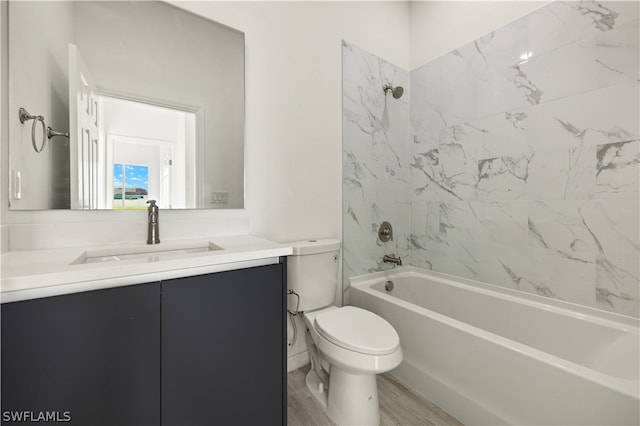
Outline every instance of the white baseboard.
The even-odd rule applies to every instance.
[[[287,362],[287,372],[290,372],[308,364],[309,364],[310,360],[309,359],[309,355],[308,351],[304,351],[304,352],[288,357]]]

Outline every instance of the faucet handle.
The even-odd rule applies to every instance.
[[[381,242],[387,242],[391,240],[393,240],[393,231],[392,227],[390,223],[386,221],[384,221],[380,226],[378,232],[378,238],[379,238]]]
[[[152,207],[156,206],[157,201],[155,200],[150,200],[146,201],[147,204],[151,204],[150,207]]]

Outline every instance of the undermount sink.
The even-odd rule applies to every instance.
[[[108,262],[130,260],[138,260],[142,262],[152,262],[170,259],[190,257],[194,255],[199,255],[224,249],[211,242],[185,244],[181,243],[152,246],[146,246],[126,247],[110,249],[87,251],[83,253],[71,263],[72,265]]]

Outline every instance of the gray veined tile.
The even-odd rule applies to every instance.
[[[440,204],[440,220],[438,238],[452,245],[459,245],[466,241],[494,243],[523,247],[527,246],[527,203],[522,201],[492,202],[470,201],[472,202],[449,202]]]
[[[354,48],[345,52],[343,184],[345,241],[345,275],[384,269],[379,256],[384,248],[376,241],[375,230],[382,219],[399,223],[394,251],[410,258],[414,265],[622,313],[638,316],[638,260],[640,256],[638,197],[640,168],[640,151],[638,60],[638,2],[554,2],[515,23],[486,35],[410,73],[411,98],[397,104],[381,96],[379,86],[389,79],[408,79],[408,75],[375,56]],[[408,117],[409,125],[397,126],[402,117]]]
[[[537,85],[535,81],[532,81],[520,64],[518,64],[511,67],[510,70],[512,74],[512,78],[513,86],[521,92],[523,98],[531,105],[536,105],[542,103],[543,90]],[[511,108],[515,107],[510,105]]]
[[[619,26],[608,32],[600,34],[595,38],[596,44],[595,60],[596,64],[596,81],[597,87],[604,87],[615,84],[634,82],[638,82],[640,78],[639,64],[640,60],[639,31],[639,22],[638,20]]]
[[[572,201],[564,201],[546,202],[536,201],[529,204],[529,216],[528,220],[529,236],[529,245],[550,249],[554,249],[567,253],[576,252],[599,253],[592,235],[584,224],[584,220],[580,215],[580,202]]]
[[[615,263],[615,259],[630,257],[640,258],[640,228],[638,199],[637,194],[627,199],[613,199],[585,201],[581,213],[584,223],[592,234],[597,246],[598,254],[606,257]]]
[[[435,92],[453,93],[457,91],[462,92],[461,87],[468,88],[473,86],[478,76],[482,74],[487,63],[482,59],[482,54],[478,47],[478,40],[469,43],[434,60],[412,73],[412,79],[415,79],[416,83]]]
[[[527,78],[528,84],[524,86],[527,90],[531,85],[537,89],[535,102],[530,101],[531,104],[538,104],[593,90],[595,86],[596,63],[595,58],[595,39],[586,39],[546,53],[537,55],[519,65],[520,73]]]
[[[481,150],[483,129],[474,128],[465,122],[448,127],[440,131],[439,145],[452,145],[456,144],[461,145],[468,150],[473,152],[476,159]]]
[[[408,86],[409,80],[408,72],[404,71],[385,61],[348,43],[343,42],[343,102],[344,116],[347,122],[355,124],[365,133],[370,134],[388,131],[391,120],[395,125],[398,120],[392,120],[388,117],[388,122],[384,122],[383,113],[393,114],[397,108],[408,110],[408,89],[406,97],[393,103],[393,108],[388,108],[386,96],[382,90],[384,84],[391,83],[398,85]],[[401,123],[407,123],[403,119]]]
[[[596,198],[613,198],[624,197],[628,198],[637,196],[639,189],[640,167],[640,140],[622,142],[600,145],[597,148]]]
[[[505,68],[488,70],[477,82],[477,118],[482,118],[519,108],[524,108],[530,105],[540,104],[543,94],[542,90],[525,74],[518,63]]]
[[[592,200],[570,201],[537,201],[529,203],[529,245],[550,249],[569,255],[577,253],[589,253],[600,256],[604,256],[612,260],[619,258],[631,256],[640,257],[640,239],[639,234],[637,197],[635,203],[624,200]]]
[[[536,201],[529,204],[529,217],[528,221],[529,235],[529,245],[551,249],[564,253],[584,253],[601,254],[602,249],[594,232],[585,221],[583,212],[586,202],[582,201]]]
[[[485,159],[478,161],[478,179],[476,187],[478,200],[507,200],[524,199],[527,195],[527,181],[529,178],[529,168],[531,160],[534,156],[534,151],[530,151],[519,156],[493,158]]]
[[[530,151],[527,140],[527,133],[528,109],[519,109],[500,113],[495,115],[454,126],[441,133],[441,143],[454,143],[461,144],[470,157],[475,159],[503,157],[517,157]]]
[[[528,46],[528,17],[523,17],[512,22],[477,39],[468,45],[477,52],[476,61],[484,63],[486,69],[505,69],[521,61],[523,54],[527,52]]]
[[[580,146],[569,148],[559,146],[555,148],[544,146],[538,148],[531,161],[529,170],[530,174],[527,184],[527,192],[529,200],[569,200],[592,199],[595,193],[596,175],[596,146]]]
[[[413,155],[413,160],[410,164],[411,172],[412,196],[418,200],[433,200],[437,201],[456,200],[463,200],[462,194],[457,193],[458,188],[456,188],[457,182],[446,175],[441,163],[439,149],[435,149],[422,153],[418,153]]]
[[[419,236],[437,236],[439,231],[440,215],[440,206],[441,202],[436,201],[418,200],[413,200],[411,204],[411,234]]]
[[[638,317],[640,314],[640,258],[637,256],[626,256],[613,259],[605,256],[598,256],[596,260],[596,299],[597,307],[618,313]]]
[[[484,241],[480,242],[468,240],[459,242],[456,252],[449,254],[444,253],[445,259],[443,263],[461,271],[461,276],[512,289],[526,291],[526,279],[522,280],[521,277],[526,268],[528,255],[528,248],[511,245]]]
[[[429,105],[436,110],[441,119],[446,125],[450,125],[459,123],[477,118],[476,99],[476,84],[472,82],[455,84],[448,87],[441,87],[433,91],[429,95]]]
[[[382,263],[384,251],[395,252],[408,257],[407,242],[410,231],[410,171],[407,164],[411,147],[409,120],[409,73],[378,57],[347,43],[343,43],[343,206],[344,260],[343,275],[347,284],[349,277],[383,269],[389,266]],[[384,219],[394,223],[397,239],[385,246],[377,239],[377,228]],[[386,83],[405,86],[406,94],[401,100],[389,100],[382,89]]]
[[[604,2],[590,1],[555,1],[529,15],[529,49],[533,57],[549,52],[566,45],[610,31],[624,24],[638,19],[638,1],[608,1]]]
[[[466,255],[462,257],[477,275],[475,279],[500,286],[553,298],[595,306],[595,272],[594,255],[583,254],[570,257],[564,255],[553,250],[508,245],[468,242],[465,246]]]
[[[527,56],[528,49],[527,32],[528,22],[527,18],[522,18],[511,23],[474,41],[468,45],[474,53],[476,66],[473,72],[477,88],[476,105],[476,119],[494,115],[517,108],[521,108],[531,103],[537,103],[538,91],[534,86],[518,68],[523,56]]]
[[[616,142],[621,142],[640,139],[639,120],[639,87],[637,83],[631,83],[612,86],[561,99],[533,107],[528,110],[528,141],[535,151],[544,150],[554,150],[558,147],[565,147],[570,148],[582,146],[592,146]]]
[[[627,198],[637,196],[638,192],[640,176],[640,140],[614,143],[603,145],[599,145],[597,150],[596,181],[596,191],[595,198]]]
[[[505,251],[497,252],[502,269],[518,290],[589,306],[595,306],[595,255],[584,253],[569,255],[557,251],[544,248],[529,247],[525,253],[518,251]]]
[[[477,118],[476,103],[476,82],[479,72],[474,70],[474,63],[476,55],[471,47],[452,52],[437,59],[423,67],[411,72],[411,86],[414,92],[411,100],[412,120],[421,120],[425,112],[435,111],[433,123],[437,125],[439,120],[446,127]]]
[[[447,127],[442,116],[433,108],[426,108],[422,111],[421,115],[417,115],[412,104],[411,111],[411,128],[413,143],[413,151],[424,151],[439,147],[440,132]]]
[[[595,161],[595,147],[591,146],[580,146],[568,150],[568,154],[567,173],[565,179],[560,181],[564,186],[563,199],[589,199],[593,197],[595,192],[596,171],[593,166]]]
[[[463,200],[472,200],[476,198],[476,188],[478,176],[477,167],[477,153],[470,152],[475,149],[477,152],[477,147],[468,144],[456,143],[450,143],[448,144],[441,144],[439,148],[439,158],[440,174],[449,189]]]
[[[371,223],[372,219],[371,201],[367,199],[357,196],[353,196],[353,194],[346,193],[343,202],[343,227],[344,239],[347,240],[347,236],[357,239],[367,232],[367,224]]]
[[[424,246],[424,248],[412,250],[412,261],[415,266],[448,274],[478,280],[482,280],[482,278],[476,270],[479,266],[472,262],[466,262],[461,260],[459,253],[460,247],[452,247],[448,244],[434,239],[427,239],[421,242]]]

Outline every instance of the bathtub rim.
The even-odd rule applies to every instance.
[[[541,296],[536,294],[484,282],[412,266],[404,266],[392,269],[355,276],[349,279],[352,287],[368,285],[366,284],[371,281],[379,282],[380,278],[389,278],[395,276],[427,276],[457,287],[461,287],[485,294],[489,293],[498,297],[520,303],[525,300],[531,305],[538,308],[572,316],[589,321],[594,321],[604,325],[618,327],[623,324],[630,327],[627,331],[638,333],[640,326],[640,318],[634,317],[562,300]]]
[[[371,288],[375,284],[385,280],[409,276],[421,276],[478,293],[487,294],[553,312],[640,335],[639,321],[634,318],[567,302],[548,298],[511,289],[409,266],[352,277],[350,283],[353,290],[360,291],[423,315],[439,322],[487,340],[528,357],[540,360],[552,366],[572,373],[584,379],[636,400],[640,400],[640,380],[626,379],[601,372],[562,358],[458,320]]]

